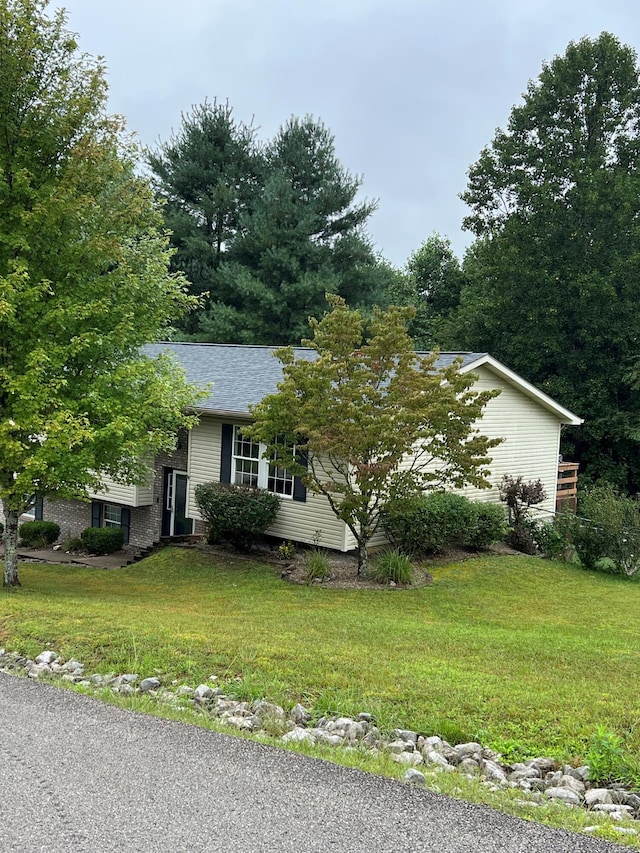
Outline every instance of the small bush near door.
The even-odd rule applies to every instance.
[[[48,521],[28,521],[19,526],[19,537],[20,545],[24,547],[35,548],[45,548],[53,544],[58,538],[60,534],[60,527],[56,523]]]
[[[223,540],[228,541],[239,551],[249,551],[257,538],[261,534],[275,521],[280,505],[280,497],[262,489],[213,482],[198,485],[195,490],[195,502],[207,525],[207,534],[209,545]]]
[[[101,528],[95,527],[90,527],[82,531],[81,537],[83,545],[89,553],[99,555],[109,554],[121,550],[124,544],[124,532],[122,528],[114,527],[107,527]]]

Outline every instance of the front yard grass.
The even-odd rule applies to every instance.
[[[265,697],[289,707],[299,700],[316,714],[372,712],[383,731],[399,726],[441,735],[453,742],[476,739],[514,759],[544,754],[563,759],[579,760],[598,724],[622,736],[627,751],[640,753],[640,585],[611,576],[588,573],[572,566],[534,558],[483,556],[433,569],[433,584],[416,590],[332,590],[284,583],[272,567],[185,549],[167,549],[126,570],[106,571],[58,565],[22,564],[20,574],[23,587],[0,595],[0,646],[32,656],[47,646],[85,662],[87,672],[130,671],[196,685],[215,673],[227,691],[245,699]]]

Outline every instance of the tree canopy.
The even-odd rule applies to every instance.
[[[489,449],[499,442],[482,436],[475,425],[488,401],[498,392],[473,392],[474,375],[459,373],[459,362],[439,367],[437,352],[423,358],[416,354],[406,326],[413,309],[392,307],[387,312],[375,307],[368,329],[360,312],[348,308],[341,297],[328,295],[331,310],[321,320],[311,319],[312,338],[302,342],[316,351],[317,359],[296,358],[291,347],[275,352],[283,365],[284,376],[277,393],[268,396],[251,411],[256,421],[250,432],[267,446],[265,455],[300,477],[311,490],[326,497],[335,515],[346,523],[357,541],[360,571],[367,566],[367,545],[379,527],[381,510],[391,497],[449,485],[460,487],[468,482],[480,487],[488,486]]]
[[[529,83],[521,104],[513,108],[506,130],[500,130],[470,170],[468,187],[462,197],[472,209],[464,224],[478,237],[465,258],[464,270],[467,278],[456,319],[456,344],[465,348],[487,350],[585,419],[584,427],[567,429],[563,448],[581,462],[590,479],[604,478],[633,491],[640,489],[640,452],[634,433],[640,419],[640,399],[630,386],[627,374],[638,356],[640,279],[640,77],[635,52],[606,32],[595,38],[570,43],[565,53],[544,66],[538,79]]]
[[[16,542],[18,516],[32,504],[35,496],[83,497],[88,486],[99,487],[99,471],[130,483],[141,478],[146,460],[160,447],[171,448],[176,429],[191,422],[184,412],[196,397],[171,363],[144,358],[141,346],[155,339],[191,305],[182,278],[168,273],[170,252],[151,188],[136,174],[137,154],[119,119],[106,115],[106,88],[103,65],[80,52],[74,36],[66,30],[63,10],[48,18],[46,0],[0,0],[0,493],[6,521],[4,585],[18,585]]]
[[[362,183],[342,166],[336,155],[333,136],[322,123],[310,117],[289,119],[271,140],[258,144],[254,127],[235,121],[230,106],[216,103],[199,106],[183,118],[180,131],[148,157],[158,193],[167,198],[166,217],[177,251],[173,266],[186,272],[195,294],[207,293],[205,307],[183,331],[194,333],[198,340],[260,344],[296,344],[306,331],[308,316],[323,311],[325,291],[339,293],[352,305],[370,306],[381,297],[392,271],[375,256],[364,227],[376,204],[355,200]]]
[[[387,286],[387,295],[391,304],[415,307],[415,315],[408,325],[408,329],[414,341],[416,349],[426,351],[436,347],[446,346],[450,335],[449,324],[459,305],[464,276],[459,260],[454,253],[449,239],[434,233],[410,256],[404,269],[397,271]]]

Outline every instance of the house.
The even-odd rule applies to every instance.
[[[347,526],[334,516],[325,498],[305,489],[303,482],[263,460],[260,445],[244,436],[243,429],[250,421],[249,407],[275,391],[282,374],[281,364],[270,347],[214,344],[168,343],[147,346],[149,355],[170,352],[184,368],[189,381],[202,387],[212,385],[199,407],[200,420],[189,434],[181,435],[175,453],[157,455],[148,482],[137,486],[124,486],[105,479],[106,491],[90,494],[90,502],[45,500],[40,512],[43,518],[59,523],[63,536],[78,535],[87,526],[118,526],[124,529],[126,542],[142,548],[163,537],[205,532],[193,494],[198,484],[212,481],[252,483],[278,493],[282,499],[278,518],[268,532],[277,537],[349,552],[356,544]],[[493,502],[498,501],[498,485],[504,473],[529,479],[541,479],[548,497],[540,509],[555,510],[561,426],[581,424],[582,420],[486,353],[441,353],[440,364],[449,363],[458,356],[462,361],[461,371],[477,374],[477,390],[500,389],[501,393],[487,404],[480,428],[488,437],[504,439],[492,452],[491,489],[466,488],[462,492],[471,499]],[[297,357],[314,359],[314,350],[294,348]]]

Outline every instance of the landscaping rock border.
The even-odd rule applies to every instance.
[[[252,703],[231,698],[216,684],[217,676],[211,676],[209,684],[164,686],[158,674],[142,678],[136,673],[86,675],[84,664],[73,658],[66,660],[52,650],[46,650],[33,659],[0,649],[0,671],[36,679],[59,679],[93,690],[108,689],[120,695],[148,695],[168,705],[202,710],[232,729],[275,737],[284,743],[304,743],[325,745],[336,748],[360,748],[375,754],[388,753],[393,761],[407,767],[404,778],[407,783],[425,784],[427,780],[422,770],[431,769],[446,773],[458,773],[477,779],[491,790],[516,789],[522,792],[528,806],[536,806],[549,801],[607,816],[613,821],[640,821],[640,792],[629,791],[618,785],[603,788],[589,782],[589,766],[561,765],[551,758],[541,757],[522,762],[505,763],[499,754],[477,742],[451,744],[437,736],[426,737],[413,730],[394,729],[389,736],[380,733],[371,714],[363,712],[356,718],[341,716],[332,718],[322,717],[313,723],[312,713],[299,703],[287,713],[281,706],[262,699]],[[639,834],[633,827],[616,827],[623,834]]]

